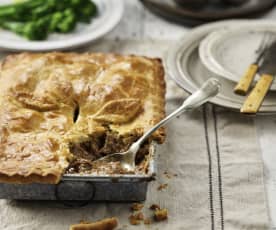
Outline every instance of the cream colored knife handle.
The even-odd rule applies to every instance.
[[[246,99],[240,111],[243,113],[256,113],[259,109],[264,99],[264,98],[268,91],[271,85],[273,80],[273,75],[263,74],[249,95]]]
[[[258,65],[256,64],[251,64],[244,75],[237,84],[234,89],[235,94],[246,95],[251,84],[255,76],[258,69]]]

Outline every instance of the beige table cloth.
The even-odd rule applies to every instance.
[[[116,216],[120,222],[120,229],[130,229],[209,230],[258,230],[269,229],[269,219],[267,210],[264,184],[263,179],[263,168],[259,144],[257,140],[254,122],[251,118],[210,105],[206,105],[201,108],[182,115],[167,125],[167,138],[166,143],[158,147],[157,180],[150,183],[147,199],[143,211],[145,217],[152,217],[152,212],[148,207],[154,203],[169,210],[169,219],[163,222],[147,225],[131,226],[128,222],[128,217],[131,213],[129,203],[93,203],[81,208],[67,208],[56,202],[38,201],[20,201],[0,200],[0,229],[7,230],[64,230],[69,229],[69,225],[84,220],[91,221],[107,217]],[[164,57],[170,41],[134,41],[126,40],[124,41],[101,41],[79,51],[99,51],[146,55],[154,57]],[[167,78],[167,109],[168,113],[180,106],[187,94]],[[158,186],[165,183],[169,184],[167,188],[159,191]],[[166,175],[166,171],[170,174],[170,178]]]

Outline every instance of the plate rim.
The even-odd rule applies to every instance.
[[[262,31],[268,31],[272,32],[276,34],[276,22],[272,23],[268,22],[266,25],[265,23],[262,25],[267,27],[257,27],[262,24],[256,25],[241,25],[236,28],[224,28],[220,30],[212,32],[208,35],[200,42],[199,49],[199,55],[202,62],[207,69],[216,74],[229,80],[238,83],[236,75],[229,70],[223,67],[223,66],[217,59],[214,55],[213,51],[215,46],[219,44],[221,40],[229,35],[238,34],[243,32],[246,33]],[[276,89],[276,81],[269,89],[275,91]],[[246,67],[245,70],[246,72]]]
[[[173,45],[168,49],[165,59],[165,66],[168,76],[176,82],[176,84],[189,93],[192,93],[199,88],[193,85],[188,81],[186,75],[182,76],[178,70],[176,66],[177,61],[176,60],[177,53],[178,53],[187,41],[192,40],[196,41],[195,37],[200,37],[198,36],[204,37],[208,32],[217,28],[229,27],[237,24],[243,23],[244,25],[252,23],[261,22],[265,21],[266,22],[274,22],[271,20],[249,20],[243,19],[245,20],[226,20],[218,22],[210,23],[206,25],[201,26],[194,29],[187,34],[183,36]],[[237,103],[229,103],[225,104],[225,101],[221,98],[222,92],[218,96],[210,100],[211,103],[236,111],[240,109],[241,105]],[[267,105],[262,107],[259,114],[275,114],[276,110],[276,104],[274,105]],[[217,76],[218,78],[221,76]]]
[[[34,52],[47,51],[60,50],[71,49],[79,47],[89,43],[96,40],[105,35],[114,29],[118,24],[120,22],[124,12],[125,6],[124,1],[110,0],[105,0],[105,4],[109,4],[112,9],[113,15],[108,17],[109,19],[108,23],[103,24],[95,33],[95,31],[88,33],[80,34],[73,38],[63,40],[53,41],[46,40],[44,41],[30,41],[26,40],[22,42],[23,41],[9,41],[6,39],[2,39],[0,34],[0,49],[4,50],[13,51],[30,51]],[[104,0],[99,0],[102,1]]]

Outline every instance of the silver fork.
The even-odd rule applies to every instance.
[[[133,143],[127,151],[120,153],[116,153],[102,157],[94,162],[120,162],[121,166],[124,170],[131,171],[135,171],[135,161],[136,155],[140,147],[151,134],[177,116],[186,111],[191,110],[200,106],[206,102],[211,98],[218,94],[220,88],[220,84],[218,80],[214,78],[211,78],[203,84],[203,86],[186,99],[182,105],[182,106],[177,109],[169,115],[154,126],[135,142]]]

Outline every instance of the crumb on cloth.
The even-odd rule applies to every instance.
[[[168,210],[164,208],[165,209],[156,209],[154,213],[154,218],[156,221],[160,221],[167,220],[168,218]]]
[[[138,203],[133,203],[131,206],[131,210],[134,211],[140,211],[144,206],[144,204]]]
[[[166,183],[164,184],[160,184],[157,189],[159,191],[163,190],[168,187],[168,184]]]
[[[157,204],[152,204],[150,207],[151,210],[159,210],[160,208],[161,207]]]
[[[150,225],[151,223],[151,219],[150,218],[146,218],[145,220],[144,218],[144,224],[146,225]]]
[[[134,225],[138,225],[140,224],[143,219],[144,221],[144,216],[142,212],[137,212],[139,213],[132,214],[129,216],[129,220],[130,224]]]
[[[70,230],[113,230],[118,226],[118,222],[117,218],[113,217],[112,218],[108,218],[104,219],[94,222],[90,222],[82,221],[81,223],[72,225],[70,226]]]

